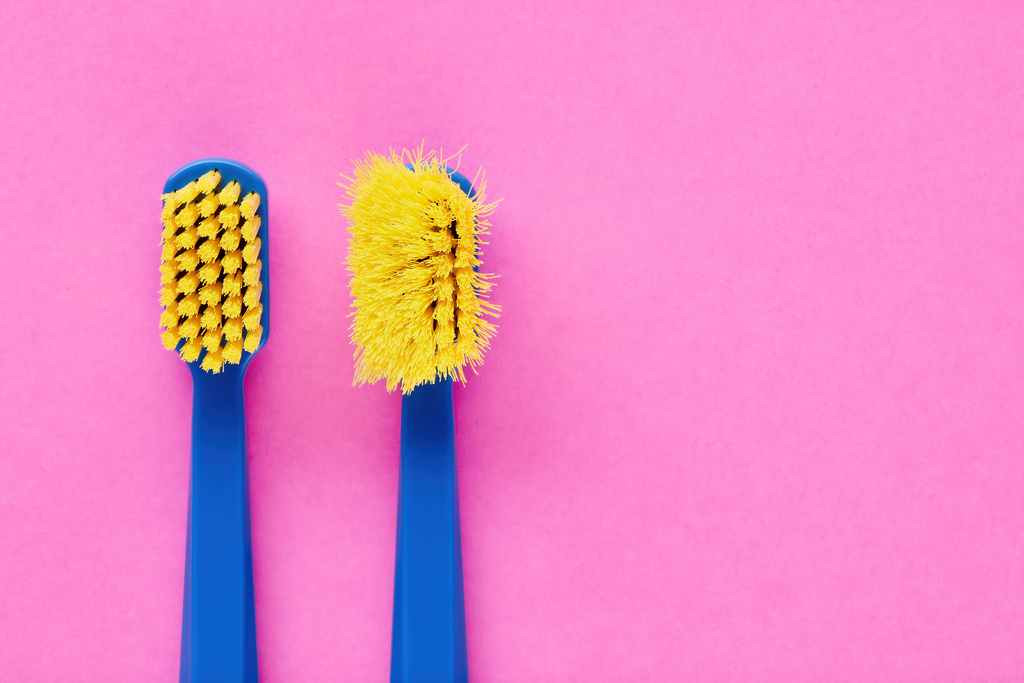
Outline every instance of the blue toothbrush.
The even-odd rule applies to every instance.
[[[465,366],[478,366],[496,328],[483,315],[497,316],[498,308],[486,300],[492,276],[480,273],[480,236],[487,233],[487,217],[494,207],[483,202],[483,183],[476,189],[466,177],[446,166],[442,158],[421,149],[383,156],[371,153],[357,166],[346,191],[352,203],[341,208],[350,221],[349,264],[355,316],[351,335],[357,346],[355,383],[386,380],[389,391],[402,386],[400,472],[390,677],[393,682],[468,681],[466,629],[452,381],[465,378]]]
[[[180,268],[171,285],[165,284],[165,305],[172,312],[160,321],[168,327],[164,344],[179,348],[190,369],[194,386],[191,460],[180,669],[180,682],[258,681],[249,496],[244,409],[243,382],[247,366],[269,336],[269,279],[267,265],[267,186],[255,172],[239,163],[222,159],[205,159],[180,168],[165,184],[165,198],[213,170],[220,172],[227,195],[208,216],[169,221],[165,209],[165,265],[172,250],[170,269]],[[205,214],[214,202],[204,207],[202,200],[221,193],[214,190],[174,205],[175,217],[197,205]],[[237,181],[252,210],[251,191],[257,195],[258,206],[248,219],[245,200],[231,202],[231,181]],[[186,298],[204,297],[199,309],[193,312]],[[190,294],[194,280],[182,285],[195,272],[199,283]],[[192,252],[203,255],[200,269]],[[239,257],[242,265],[229,274]],[[197,322],[200,331],[190,338]],[[218,220],[201,225],[212,216]],[[201,359],[197,339],[203,348]]]

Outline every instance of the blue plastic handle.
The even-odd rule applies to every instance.
[[[452,381],[448,379],[417,387],[402,399],[400,484],[393,611],[391,678],[393,682],[450,681],[468,681],[466,633],[459,504],[452,391]],[[452,178],[469,197],[476,194],[469,180],[450,169]]]
[[[254,353],[243,352],[240,364],[226,364],[218,375],[201,370],[201,358],[189,364],[193,381],[193,421],[180,670],[180,682],[253,682],[258,681],[249,496],[243,390],[244,375]],[[185,166],[170,177],[165,186],[165,192],[173,191],[213,168],[220,169],[224,183],[238,179],[244,194],[253,189],[262,197],[259,205],[262,272],[263,332],[260,349],[269,337],[269,286],[266,185],[260,176],[242,164],[224,159],[206,159]]]

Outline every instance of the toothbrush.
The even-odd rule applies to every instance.
[[[483,315],[497,316],[499,308],[485,300],[492,276],[478,273],[480,236],[486,233],[492,205],[484,204],[482,182],[478,192],[467,178],[422,149],[386,157],[370,153],[348,181],[347,193],[351,203],[341,207],[350,222],[351,237],[348,258],[355,312],[351,335],[357,347],[355,381],[359,384],[385,379],[388,391],[402,386],[402,402],[399,499],[394,590],[391,665],[391,681],[468,681],[466,632],[452,389],[453,380],[464,381],[463,367],[477,368],[496,328]]]
[[[224,159],[205,159],[183,166],[168,179],[163,195],[161,288],[163,343],[167,349],[176,349],[189,366],[193,382],[193,419],[180,669],[180,681],[258,681],[248,478],[246,457],[243,382],[248,365],[269,335],[268,271],[266,267],[267,218],[266,185],[260,176],[242,164]]]

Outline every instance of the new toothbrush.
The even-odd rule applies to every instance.
[[[168,180],[164,189],[162,280],[161,301],[165,308],[161,321],[164,346],[177,350],[188,364],[193,380],[193,419],[180,671],[180,681],[257,681],[257,667],[248,476],[246,457],[243,382],[248,365],[269,336],[268,271],[266,267],[267,209],[265,183],[252,169],[225,159],[203,159],[180,168]]]
[[[401,429],[400,480],[393,614],[391,681],[466,681],[468,676],[460,524],[452,394],[453,379],[464,380],[462,367],[478,365],[495,329],[482,315],[497,315],[498,309],[485,300],[490,277],[479,273],[479,236],[486,233],[486,216],[494,206],[485,204],[468,179],[422,151],[386,157],[370,154],[347,189],[352,204],[342,208],[352,223],[349,259],[356,312],[352,336],[357,345],[356,382],[386,380],[389,391],[400,384],[403,392]]]

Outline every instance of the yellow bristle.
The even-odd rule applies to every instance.
[[[242,236],[247,242],[251,241],[256,237],[261,225],[261,219],[257,214],[244,223],[240,228]]]
[[[261,339],[263,331],[263,327],[259,326],[253,330],[248,331],[246,334],[243,347],[245,351],[253,353],[258,349]]]
[[[200,297],[198,293],[192,293],[184,298],[176,304],[177,311],[181,316],[190,318],[195,316],[198,314],[200,307]]]
[[[160,292],[160,302],[162,306],[167,306],[174,302],[178,294],[177,287],[178,286],[176,281],[171,281],[162,285]]]
[[[221,263],[215,260],[214,262],[206,264],[199,269],[198,274],[199,277],[204,284],[211,284],[217,281],[221,274]]]
[[[232,229],[225,231],[221,238],[221,247],[225,252],[237,250],[239,248],[241,237],[241,231],[237,229]]]
[[[198,256],[204,263],[208,263],[216,259],[220,253],[220,241],[214,237],[203,242],[198,249]]]
[[[188,363],[198,360],[205,345],[207,352],[200,367],[214,373],[221,371],[225,363],[240,363],[243,350],[255,351],[261,339],[262,285],[259,280],[262,264],[258,261],[262,242],[256,237],[262,224],[257,213],[262,198],[251,191],[239,202],[242,189],[239,182],[231,181],[218,191],[222,175],[215,169],[174,192],[163,194],[160,301],[165,308],[161,315],[161,342],[171,350],[184,340],[179,353]]]
[[[175,302],[172,301],[164,310],[160,319],[160,326],[169,329],[175,327],[182,316],[187,314],[180,312],[179,305]]]
[[[469,198],[450,177],[442,158],[419,150],[386,156],[370,153],[357,167],[346,188],[349,204],[341,207],[350,224],[350,242],[347,261],[352,274],[351,289],[355,314],[351,337],[357,346],[355,383],[385,381],[389,391],[400,385],[405,393],[438,377],[464,380],[464,366],[478,366],[496,328],[481,315],[497,316],[498,307],[483,302],[491,285],[487,275],[477,273],[479,238],[487,233],[487,217],[495,206],[484,202],[485,183],[479,181],[475,198]]]
[[[258,209],[260,202],[260,197],[256,192],[252,191],[241,201],[240,207],[241,215],[247,220],[252,219]]]
[[[241,318],[235,317],[225,321],[223,328],[224,338],[228,341],[234,341],[242,338],[243,322]]]
[[[195,227],[191,227],[176,235],[175,239],[175,243],[178,248],[188,250],[194,248],[198,240],[199,236]]]
[[[175,327],[170,327],[164,331],[161,336],[161,341],[163,345],[167,350],[171,350],[175,348],[181,339],[181,337]]]
[[[243,321],[244,327],[248,330],[253,330],[260,325],[263,307],[261,303],[256,306],[246,311],[243,317]]]
[[[183,345],[180,351],[181,358],[187,362],[193,362],[197,360],[202,350],[202,343],[200,338],[196,337],[189,340]]]
[[[258,260],[256,262],[247,266],[244,271],[243,276],[243,281],[245,285],[250,286],[254,285],[260,281],[260,276],[262,268],[262,262]]]
[[[183,338],[191,340],[197,337],[201,329],[201,324],[198,317],[190,317],[178,326],[178,332]]]
[[[202,337],[203,346],[210,351],[214,351],[220,348],[223,336],[221,328],[219,327],[210,328]]]
[[[226,297],[242,294],[243,278],[241,273],[235,273],[234,275],[226,276],[223,280],[223,296]]]
[[[171,192],[169,193],[162,194],[161,198],[163,202],[162,218],[168,215],[168,214],[173,215],[173,211],[182,203],[178,201],[176,192]]]
[[[258,258],[261,246],[261,240],[257,238],[245,246],[242,251],[242,255],[245,262],[248,264],[254,263]]]
[[[161,284],[166,285],[170,283],[173,283],[179,271],[176,260],[170,260],[172,261],[167,261],[161,264],[160,268],[161,278]]]
[[[174,237],[180,229],[172,217],[170,221],[165,221],[161,235],[162,241],[167,242],[174,243]]]
[[[234,340],[225,345],[222,351],[223,358],[227,362],[236,364],[240,362],[241,356],[243,349],[244,340]]]
[[[164,262],[168,261],[173,258],[177,250],[175,245],[173,242],[165,241],[162,245],[161,261]]]
[[[195,249],[181,253],[177,258],[177,260],[180,270],[188,272],[194,271],[200,262],[200,258]]]
[[[241,188],[237,181],[233,181],[224,187],[219,194],[219,202],[223,205],[227,206],[233,204],[237,201],[240,194]]]
[[[241,315],[242,307],[242,297],[237,295],[228,298],[223,305],[223,315],[226,317],[233,318]]]
[[[179,204],[186,204],[191,202],[201,193],[197,181],[193,181],[178,190],[175,194],[175,201]]]
[[[197,290],[200,284],[199,277],[196,273],[192,272],[185,275],[178,279],[177,291],[187,296],[191,294]]]
[[[199,215],[205,219],[208,219],[220,206],[218,198],[215,194],[211,193],[202,198],[198,203]]]
[[[225,253],[221,260],[225,274],[233,274],[241,268],[243,264],[243,260],[241,252],[237,250]]]
[[[211,329],[219,328],[223,320],[220,306],[208,306],[202,315],[201,320],[201,324],[204,329],[213,330]]]
[[[222,284],[219,281],[211,284],[203,286],[199,291],[199,299],[202,304],[209,305],[216,305],[220,303],[221,299]]]
[[[216,216],[210,216],[202,221],[197,228],[197,234],[201,237],[213,237],[217,235],[221,228],[221,224]]]
[[[177,213],[175,221],[177,225],[183,228],[187,228],[193,226],[199,217],[199,209],[194,203],[189,203]]]
[[[238,225],[240,217],[240,208],[236,205],[231,205],[222,208],[218,215],[220,222],[227,228],[234,228]]]
[[[245,289],[245,292],[243,302],[246,307],[252,307],[261,301],[262,285],[258,283]]]
[[[211,193],[215,190],[221,179],[221,175],[217,169],[214,169],[201,176],[196,182],[196,186],[199,192],[203,194]]]
[[[208,351],[201,364],[202,369],[210,372],[217,375],[221,370],[223,366],[223,359],[220,350]]]

